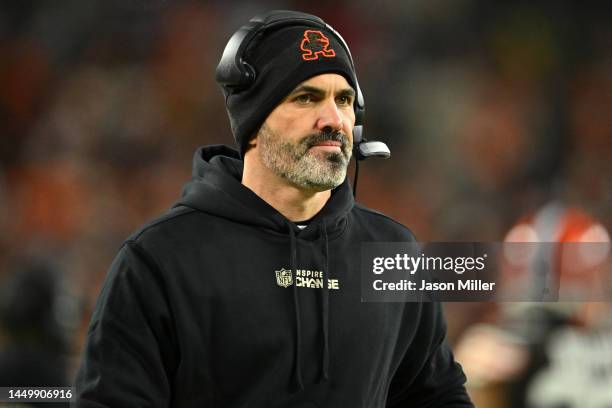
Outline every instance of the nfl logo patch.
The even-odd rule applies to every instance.
[[[283,268],[280,270],[275,271],[276,279],[278,285],[282,287],[286,288],[292,285],[293,282],[291,270],[285,269]]]

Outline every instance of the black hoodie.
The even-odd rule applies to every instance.
[[[139,230],[125,242],[111,266],[92,318],[76,383],[77,407],[333,407],[337,408],[420,407],[473,407],[464,389],[465,377],[444,341],[445,325],[439,303],[362,303],[359,266],[361,242],[414,241],[411,231],[388,217],[355,204],[347,180],[333,192],[325,206],[302,231],[241,183],[242,165],[237,152],[224,146],[214,146],[197,150],[194,160],[194,176],[171,211]]]

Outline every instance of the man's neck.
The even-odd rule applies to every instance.
[[[258,174],[259,170],[265,173],[265,169],[249,169],[249,172],[246,168],[241,183],[251,190],[261,198],[291,221],[299,221],[311,219],[322,209],[331,195],[331,190],[319,192],[308,189],[303,189],[291,184],[283,178],[274,174]]]

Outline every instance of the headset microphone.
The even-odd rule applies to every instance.
[[[357,145],[356,154],[359,156],[355,157],[359,160],[363,160],[367,158],[372,157],[389,158],[391,154],[389,149],[387,145],[383,142],[379,141],[372,141],[362,140],[362,142]]]

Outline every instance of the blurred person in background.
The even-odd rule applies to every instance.
[[[76,383],[78,407],[127,406],[247,406],[420,407],[473,407],[464,387],[465,377],[445,341],[445,323],[439,303],[362,303],[359,268],[361,242],[415,241],[410,230],[389,218],[355,203],[346,175],[350,157],[360,151],[363,100],[349,51],[341,36],[315,16],[296,12],[272,12],[252,20],[230,39],[216,73],[224,92],[227,110],[239,151],[221,145],[197,149],[194,159],[193,178],[172,210],[128,237],[111,266],[93,314]]]
[[[24,261],[15,266],[16,272],[4,281],[0,289],[0,385],[4,387],[67,387],[70,383],[68,369],[67,351],[74,322],[65,322],[66,316],[61,303],[67,299],[63,292],[61,275],[51,266],[50,262],[40,261]],[[69,403],[44,403],[50,407],[67,407]]]
[[[533,302],[495,303],[484,320],[466,330],[456,346],[457,355],[470,378],[471,392],[476,402],[488,407],[537,408],[600,408],[612,406],[612,307],[609,298],[612,259],[610,255],[610,237],[605,227],[582,209],[566,205],[558,200],[546,204],[532,214],[521,218],[508,232],[504,242],[521,245],[523,256],[510,256],[519,253],[515,249],[508,252],[502,276],[507,282],[520,288]]]

